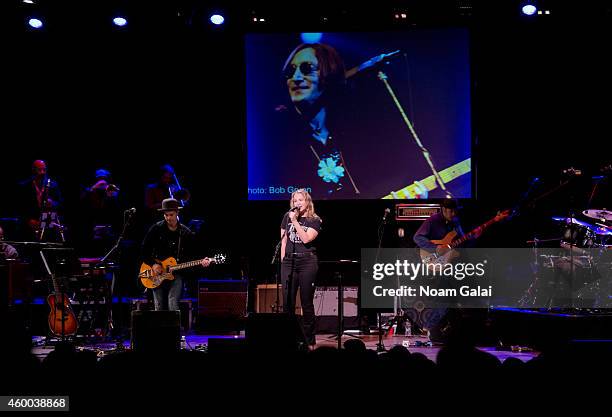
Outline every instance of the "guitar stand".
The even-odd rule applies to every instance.
[[[63,344],[73,344],[74,338],[68,339],[65,333],[65,321],[63,318],[61,321],[61,334],[58,336],[51,336],[51,329],[49,329],[49,332],[45,338],[44,346]],[[43,262],[44,267],[51,278],[55,284],[56,279],[48,264],[47,260],[42,250],[39,253]],[[63,297],[66,296],[63,292],[60,292],[62,299],[62,303],[54,302],[55,316],[57,316],[57,311],[63,311],[58,307],[64,305],[64,301]],[[55,343],[51,343],[51,339],[56,338]],[[77,329],[80,324],[77,318]],[[55,291],[53,293],[57,298],[57,292]],[[62,312],[62,317],[64,317],[65,312]]]

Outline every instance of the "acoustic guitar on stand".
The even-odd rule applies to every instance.
[[[71,307],[69,297],[63,292],[62,292],[54,274],[51,275],[54,288],[54,292],[48,295],[47,300],[50,310],[48,321],[49,329],[53,335],[62,337],[76,335],[78,324],[76,316]]]

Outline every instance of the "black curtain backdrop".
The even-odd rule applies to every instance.
[[[0,217],[15,216],[14,184],[29,176],[32,160],[46,159],[50,175],[59,182],[66,202],[65,223],[72,228],[79,228],[80,214],[76,204],[80,187],[93,184],[94,171],[101,166],[113,171],[114,182],[121,187],[126,207],[142,207],[145,184],[155,180],[158,165],[170,162],[192,195],[191,215],[205,220],[206,250],[224,248],[232,254],[231,261],[245,274],[257,281],[272,280],[270,263],[287,202],[247,202],[243,49],[241,32],[213,33],[187,31],[160,34],[131,32],[79,36],[75,34],[23,34],[4,38],[2,103]],[[562,23],[542,25],[491,22],[471,28],[471,62],[473,74],[473,160],[476,171],[476,198],[463,203],[464,229],[468,229],[492,217],[498,209],[510,207],[521,197],[533,175],[542,178],[534,193],[538,194],[558,183],[561,170],[572,166],[583,170],[583,177],[508,223],[500,225],[483,237],[483,245],[523,246],[535,234],[554,234],[549,216],[566,214],[570,208],[584,210],[591,187],[590,176],[611,159],[608,98],[611,94],[609,51],[610,29],[604,23],[570,27]],[[319,244],[322,259],[358,258],[360,248],[376,246],[377,225],[390,201],[340,201],[317,203],[316,207],[324,222]],[[592,206],[612,208],[610,186],[603,184]],[[140,242],[144,223],[129,232],[134,242]],[[388,230],[393,234],[397,227],[391,223]]]

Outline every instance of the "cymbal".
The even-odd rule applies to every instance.
[[[575,218],[563,217],[552,217],[552,220],[556,221],[560,221],[566,223],[572,223],[593,230],[595,229],[595,226],[589,223],[580,220]]]
[[[596,219],[602,221],[612,221],[612,211],[597,209],[591,209],[589,210],[584,210],[583,213],[585,216]]]
[[[612,235],[612,229],[606,226],[598,225],[597,226],[575,218],[563,217],[552,217],[552,220],[556,221],[560,221],[566,223],[572,223],[585,228],[593,232],[598,235]]]

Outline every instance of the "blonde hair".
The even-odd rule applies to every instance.
[[[291,194],[290,203],[290,208],[294,208],[293,201],[295,194],[303,194],[306,204],[305,217],[309,217],[320,218],[316,213],[314,208],[314,204],[311,196],[307,190],[303,189],[298,189]]]

